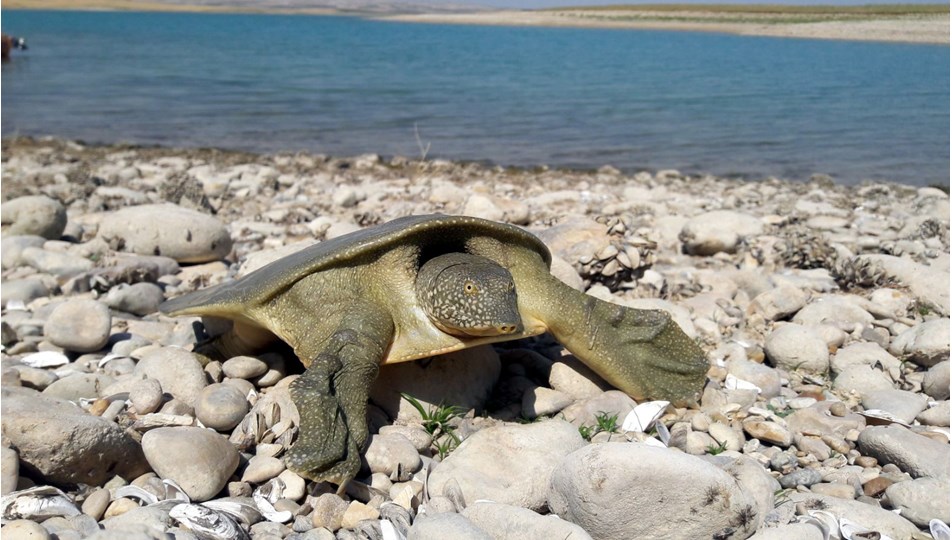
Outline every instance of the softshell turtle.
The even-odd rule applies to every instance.
[[[547,331],[606,381],[633,397],[690,402],[697,400],[709,366],[702,351],[664,311],[632,309],[599,300],[568,287],[549,273],[551,257],[543,242],[518,227],[471,217],[430,215],[406,217],[311,246],[235,280],[175,298],[162,304],[160,310],[171,315],[204,315],[234,320],[233,328],[211,344],[222,357],[258,352],[277,337],[291,346],[307,370],[290,384],[290,393],[301,417],[298,438],[288,453],[287,467],[308,478],[342,484],[357,474],[360,464],[359,455],[369,435],[365,417],[369,391],[380,365],[408,361],[484,344],[537,335]]]

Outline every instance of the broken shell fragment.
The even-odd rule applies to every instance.
[[[226,514],[239,522],[250,526],[263,520],[264,518],[255,503],[246,497],[233,497],[207,501],[201,505]]]
[[[41,521],[53,517],[79,515],[80,511],[68,496],[60,490],[50,486],[40,486],[13,492],[0,499],[0,510],[3,520],[29,519],[35,521]]]
[[[250,540],[249,535],[230,517],[223,513],[201,505],[191,504],[181,504],[170,509],[169,516],[184,527],[192,532],[202,540]]]
[[[622,431],[643,433],[648,431],[652,426],[663,414],[665,410],[670,403],[667,401],[653,401],[643,403],[638,405],[627,415],[622,424]]]

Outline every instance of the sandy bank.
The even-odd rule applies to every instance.
[[[672,30],[679,31],[700,31],[749,35],[803,38],[901,42],[950,44],[950,24],[948,15],[929,14],[850,20],[827,20],[803,22],[790,22],[746,14],[729,17],[705,17],[698,14],[680,13],[678,17],[659,17],[657,13],[631,10],[567,10],[563,11],[499,11],[482,13],[399,15],[385,18],[392,21],[455,24],[603,28]]]

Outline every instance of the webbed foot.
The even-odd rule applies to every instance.
[[[359,472],[361,462],[360,455],[369,437],[366,414],[370,386],[377,377],[379,363],[392,335],[392,325],[380,324],[365,324],[350,328],[342,328],[331,337],[306,371],[289,385],[290,395],[299,412],[300,422],[297,440],[287,455],[287,467],[303,477],[318,481],[330,481],[342,487]]]

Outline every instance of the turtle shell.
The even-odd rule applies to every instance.
[[[304,277],[332,268],[365,259],[375,252],[383,253],[395,246],[413,243],[420,246],[422,259],[442,253],[463,250],[467,239],[475,237],[491,237],[505,243],[519,244],[540,254],[547,265],[551,264],[551,256],[545,244],[532,234],[518,227],[473,217],[435,214],[402,217],[378,226],[358,231],[313,245],[269,264],[241,278],[168,300],[159,307],[162,312],[174,315],[187,314],[206,314],[224,317],[240,314],[247,305],[261,305],[285,291]]]

